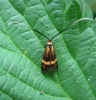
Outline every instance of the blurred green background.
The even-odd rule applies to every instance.
[[[96,17],[96,0],[85,0],[88,4],[92,11],[95,19]]]
[[[86,1],[93,13],[93,17],[96,18],[96,0],[84,0],[85,1]],[[68,7],[68,5],[69,7],[72,0],[65,0],[65,1],[67,5],[67,9]],[[77,0],[78,2],[82,4],[82,2],[83,0]]]

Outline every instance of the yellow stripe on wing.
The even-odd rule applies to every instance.
[[[57,60],[57,58],[53,61],[51,61],[51,65],[55,64]]]
[[[46,63],[46,61],[42,59],[42,63],[44,63],[46,65],[50,65],[50,61],[47,61]]]
[[[57,59],[57,58],[53,61],[46,61],[42,59],[42,63],[44,63],[46,65],[52,65],[56,63]]]

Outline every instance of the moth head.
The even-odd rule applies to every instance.
[[[52,40],[50,40],[47,42],[47,45],[50,49],[53,45]]]
[[[52,44],[52,40],[50,40],[47,42],[47,46],[53,45]]]

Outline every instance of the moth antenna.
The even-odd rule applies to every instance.
[[[34,29],[32,30],[37,31],[35,32],[39,33],[45,37],[49,40],[49,38],[47,36],[40,32]]]
[[[80,19],[74,22],[64,29],[54,36],[51,38],[53,39],[58,35],[60,34],[75,24],[80,21],[85,20],[89,20],[93,21],[93,19],[89,18],[84,18]]]

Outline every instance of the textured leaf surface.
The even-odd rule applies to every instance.
[[[55,35],[69,25],[79,19],[84,17],[93,18],[90,10],[86,3],[82,1],[83,9],[82,9],[78,2],[73,0],[70,4],[68,8],[66,8],[66,3],[62,0],[5,0],[0,0],[0,100],[96,100],[96,21],[83,20],[77,23],[72,26],[67,30],[53,39],[53,41],[56,51],[58,62],[59,67],[58,72],[50,72],[46,74],[42,74],[41,69],[41,61],[45,44],[46,46],[47,39],[41,35],[33,31],[33,28],[41,32],[47,36],[51,39]]]

